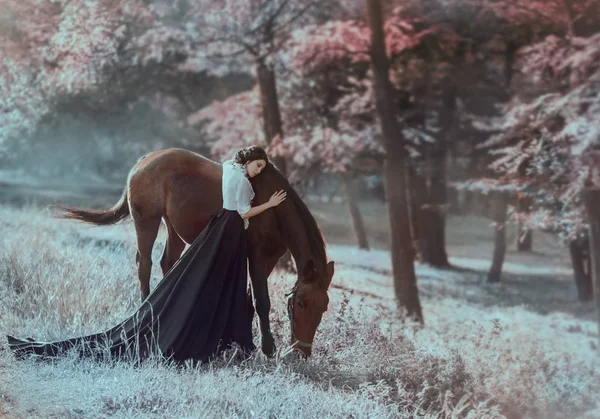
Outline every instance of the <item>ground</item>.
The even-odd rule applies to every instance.
[[[242,366],[225,358],[211,365],[178,370],[162,363],[136,368],[121,364],[99,365],[68,358],[49,364],[14,360],[6,350],[0,349],[0,413],[10,417],[165,417],[249,417],[530,417],[549,418],[600,417],[598,406],[600,360],[597,354],[598,334],[593,303],[578,303],[567,252],[552,235],[534,234],[534,252],[518,253],[510,245],[501,284],[487,285],[485,277],[492,253],[493,230],[489,221],[480,217],[451,215],[448,219],[448,252],[454,269],[439,270],[417,264],[416,268],[425,319],[425,329],[401,321],[396,310],[391,279],[385,206],[375,200],[361,203],[373,251],[358,251],[344,203],[306,199],[327,240],[329,260],[336,260],[336,272],[330,293],[331,303],[317,334],[313,358],[306,362],[291,358],[268,359],[258,354]],[[129,223],[103,228],[50,219],[47,212],[32,206],[19,209],[0,206],[0,222],[4,231],[0,247],[0,331],[50,340],[101,330],[110,326],[134,309],[139,299],[135,279],[133,226]],[[271,278],[272,324],[279,349],[283,349],[289,332],[283,295],[293,285],[293,277],[275,272]],[[157,263],[162,250],[162,231],[154,251],[153,286],[161,278]],[[0,348],[4,348],[5,338],[0,335]],[[513,225],[507,235],[514,239]]]

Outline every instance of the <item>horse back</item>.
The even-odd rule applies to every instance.
[[[211,217],[222,205],[222,168],[220,164],[198,154],[187,150],[174,148],[159,151],[148,154],[136,164],[130,173],[129,180],[129,193],[130,205],[136,209],[142,214],[154,214],[166,218],[171,224],[179,236],[187,243],[191,243],[209,222]]]

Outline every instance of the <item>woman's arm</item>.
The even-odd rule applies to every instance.
[[[262,204],[251,208],[250,210],[245,213],[241,215],[242,219],[247,219],[257,215],[261,213],[270,208],[274,207],[278,205],[286,199],[286,192],[282,190],[281,191],[274,193],[271,197],[268,202]]]

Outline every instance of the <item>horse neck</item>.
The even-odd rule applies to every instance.
[[[310,239],[307,232],[307,229],[302,221],[297,221],[301,218],[294,207],[294,214],[290,214],[286,217],[289,219],[285,221],[287,228],[282,237],[286,245],[295,261],[299,273],[300,273],[307,262],[312,259],[315,264],[315,268],[325,270],[326,260],[324,260],[316,254],[311,246]],[[297,215],[297,219],[293,217]],[[299,275],[298,280],[300,280],[300,275]]]
[[[320,254],[325,255],[325,250],[317,249],[312,249],[309,233],[310,228],[306,226],[300,209],[294,204],[288,206],[288,210],[279,209],[277,213],[282,222],[287,227],[280,231],[280,239],[282,243],[291,253],[300,272],[308,261],[313,259],[316,269],[326,269],[326,257],[316,255]],[[263,188],[271,190],[280,190],[284,188],[286,181],[281,174],[277,175],[277,169],[269,168],[265,176],[255,181],[258,188]],[[323,246],[323,243],[314,243],[313,246]],[[274,213],[270,213],[272,217],[276,217]]]
[[[315,259],[307,237],[305,236],[299,235],[288,239],[287,246],[295,261],[298,271],[301,272],[306,263],[310,260]]]

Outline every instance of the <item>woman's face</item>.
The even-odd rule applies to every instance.
[[[253,177],[261,173],[261,172],[266,166],[266,164],[265,160],[259,159],[261,160],[256,160],[249,162],[246,164],[246,168],[248,176],[252,178]]]

